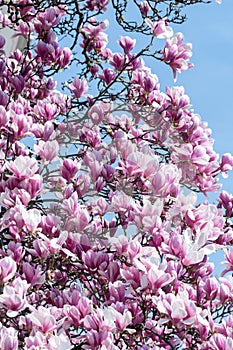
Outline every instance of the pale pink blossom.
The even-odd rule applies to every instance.
[[[28,317],[31,321],[35,328],[45,334],[50,332],[56,329],[58,325],[57,325],[55,317],[51,314],[51,310],[42,306],[39,306],[38,309],[37,309],[28,315]]]
[[[62,330],[56,334],[51,336],[49,340],[49,345],[50,345],[49,349],[52,350],[68,350],[72,349],[72,346],[68,336],[66,335],[65,331]]]
[[[18,334],[17,330],[12,327],[4,327],[4,326],[0,328],[0,348],[3,350],[14,350],[18,349]]]
[[[167,25],[166,21],[162,19],[157,22],[153,23],[148,19],[146,19],[146,22],[151,29],[154,37],[156,37],[160,39],[170,38],[173,34],[173,32],[172,28]]]
[[[23,280],[19,277],[17,277],[10,285],[6,285],[3,289],[3,293],[0,296],[0,302],[1,306],[7,310],[7,315],[10,317],[14,317],[18,315],[19,311],[21,311],[25,309],[28,305],[27,299],[26,298],[26,294],[28,290],[29,286],[29,284],[24,280]]]
[[[9,281],[13,276],[14,278],[17,268],[16,262],[10,257],[7,256],[1,259],[0,260],[0,278],[1,282],[5,283]]]
[[[55,160],[57,158],[59,150],[59,145],[57,141],[56,140],[50,141],[44,141],[40,140],[37,145],[34,146],[34,149],[37,155],[38,155],[46,162],[51,162]]]
[[[39,167],[37,162],[35,158],[32,158],[28,156],[19,155],[14,161],[10,161],[6,164],[6,168],[12,172],[16,178],[20,179],[21,180],[26,178],[30,178],[32,176],[38,171]]]

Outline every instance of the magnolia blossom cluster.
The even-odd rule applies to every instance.
[[[122,34],[114,46],[116,53],[110,48],[107,33],[109,22],[102,17],[109,5],[108,1],[85,1],[76,4],[77,45],[71,49],[62,46],[57,34],[69,33],[69,18],[73,18],[72,8],[59,2],[49,8],[47,3],[21,0],[10,4],[10,13],[0,16],[2,26],[13,28],[15,37],[23,35],[27,40],[26,48],[5,55],[5,38],[0,37],[0,160],[0,204],[1,208],[0,221],[1,232],[0,249],[0,350],[35,349],[61,350],[78,349],[108,350],[127,349],[140,350],[159,349],[170,350],[174,349],[227,350],[233,348],[233,277],[233,233],[232,228],[233,196],[225,191],[220,192],[218,203],[200,202],[195,192],[207,194],[219,190],[218,176],[225,176],[233,167],[233,157],[228,153],[220,157],[214,151],[210,128],[194,111],[183,87],[167,87],[166,91],[161,91],[158,77],[142,57],[161,39],[165,47],[157,52],[157,58],[170,66],[174,75],[191,67],[191,45],[185,43],[181,33],[174,34],[166,19],[155,21],[146,18],[151,9],[149,0],[140,2],[140,9],[144,23],[150,33],[151,44],[138,52],[136,39]],[[65,72],[62,92],[57,91],[54,74],[71,63],[72,56],[78,62],[77,73],[71,80]],[[225,268],[220,278],[215,276],[214,264],[210,262],[210,255],[221,249],[225,252]]]

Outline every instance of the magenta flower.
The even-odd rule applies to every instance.
[[[60,52],[57,53],[57,62],[60,68],[64,68],[64,67],[68,66],[68,65],[71,61],[73,56],[72,51],[67,47],[63,48],[61,48]]]
[[[111,84],[114,80],[115,78],[115,74],[113,70],[109,68],[106,68],[105,70],[104,68],[102,74],[99,74],[99,78],[104,81],[105,81],[107,85]]]
[[[226,191],[222,191],[219,196],[219,203],[218,207],[224,207],[226,211],[226,215],[227,217],[231,217],[233,213],[233,196],[229,193]]]
[[[80,98],[80,97],[84,96],[88,89],[88,85],[86,79],[83,79],[81,80],[76,77],[75,77],[72,83],[72,85],[70,84],[67,85],[70,90],[72,91],[76,98]]]
[[[134,39],[129,38],[131,37],[125,36],[121,36],[119,40],[118,41],[119,45],[123,48],[125,54],[128,55],[132,50],[134,47],[136,43],[136,40]]]
[[[10,77],[9,79],[11,83],[11,85],[13,89],[16,94],[21,93],[25,87],[25,80],[23,76],[21,75],[16,75],[18,76]]]
[[[114,67],[116,71],[122,71],[123,68],[125,64],[125,57],[122,55],[124,54],[116,53],[114,54],[113,55],[111,61],[110,59],[110,64]]]
[[[148,5],[148,1],[143,1],[139,3],[140,9],[141,12],[144,17],[146,17],[148,13],[151,9],[149,3]]]
[[[221,334],[214,334],[213,339],[211,339],[211,348],[214,350],[222,349],[223,350],[227,350],[232,348],[233,346],[233,341],[232,337],[229,337],[225,335]]]
[[[183,42],[183,34],[181,33],[177,33],[170,39],[168,39],[164,48],[161,59],[166,63],[169,64],[173,71],[174,79],[176,82],[177,74],[178,73],[189,68],[193,67],[193,64],[189,62],[189,59],[192,55],[192,44]]]
[[[58,6],[56,7],[52,7],[48,8],[42,13],[39,12],[34,22],[35,28],[39,35],[40,34],[42,36],[51,29],[55,26],[60,22],[61,16],[65,14],[64,9],[63,11],[62,7]]]
[[[63,162],[61,170],[61,174],[63,178],[67,180],[69,182],[74,178],[76,174],[80,167],[78,164],[71,159],[65,159]]]
[[[227,250],[228,249],[224,249],[224,256],[226,260],[225,259],[224,264],[226,267],[222,273],[222,277],[223,276],[228,272],[233,270],[233,247],[231,247]]]
[[[233,168],[233,156],[229,153],[225,153],[227,154],[223,154],[220,165],[220,167],[222,174],[225,178],[228,177],[227,172],[228,170],[232,170]]]
[[[106,7],[109,2],[109,0],[86,0],[86,1],[85,5],[92,11],[96,11],[102,9],[104,11],[108,8]]]

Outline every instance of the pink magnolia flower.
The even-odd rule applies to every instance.
[[[34,328],[40,331],[45,334],[50,332],[54,330],[58,327],[58,325],[55,318],[51,313],[51,309],[50,308],[46,308],[42,306],[39,306],[38,308],[27,316],[33,324]]]
[[[214,334],[210,341],[211,347],[211,349],[215,350],[219,350],[219,349],[223,350],[227,350],[232,348],[233,346],[233,341],[232,337],[229,337],[222,334]]]
[[[181,324],[189,326],[195,324],[201,323],[204,326],[208,326],[208,321],[205,319],[207,315],[201,308],[195,305],[195,301],[191,300],[187,290],[182,290],[184,291],[179,291],[179,294],[175,295],[171,293],[167,294],[162,294],[162,297],[159,301],[157,297],[153,297],[154,303],[158,302],[157,306],[159,311],[160,312],[165,315],[164,322],[169,322],[170,319],[177,324],[181,323]]]
[[[202,282],[200,288],[205,291],[207,296],[208,300],[210,300],[214,303],[219,293],[220,288],[218,280],[217,281],[216,277],[210,277],[206,279],[202,285]]]
[[[88,113],[88,117],[89,116],[93,123],[93,124],[97,125],[101,123],[102,121],[106,119],[107,120],[110,114],[111,108],[112,108],[111,104],[102,102],[100,102],[95,104],[89,109]]]
[[[32,118],[29,116],[25,117],[25,115],[20,114],[22,115],[15,114],[15,116],[12,112],[12,117],[13,121],[11,127],[13,134],[16,139],[20,139],[27,136],[31,136],[32,134],[30,130],[32,125]]]
[[[158,268],[157,266],[152,266],[147,273],[148,274],[143,275],[141,280],[141,284],[143,288],[146,288],[147,286],[154,291],[167,285],[171,283],[175,278],[175,274],[173,272],[173,277],[170,273],[166,273],[163,268],[159,269]]]
[[[97,348],[101,346],[100,350],[106,341],[108,337],[108,332],[104,330],[105,331],[102,331],[98,332],[94,330],[90,330],[86,335],[85,337],[88,344],[91,348],[89,349],[93,349]]]
[[[16,263],[18,263],[22,258],[24,254],[23,248],[21,244],[20,243],[16,243],[12,241],[10,243],[9,241],[8,247],[7,254],[13,258]]]
[[[35,285],[39,287],[41,285],[45,282],[45,277],[43,274],[43,272],[39,266],[35,268],[34,269],[33,265],[27,262],[23,262],[23,273],[22,275],[31,286],[35,286]]]
[[[131,50],[132,52],[132,50],[134,47],[136,43],[136,39],[133,39],[127,36],[121,36],[119,40],[118,41],[119,45],[123,48],[124,52],[124,53],[128,55]]]
[[[227,153],[223,155],[221,160],[220,167],[220,168],[222,172],[223,177],[228,177],[227,171],[233,169],[233,156],[229,153]]]
[[[9,122],[10,118],[9,117],[9,113],[7,113],[5,108],[2,106],[0,106],[0,127],[2,130],[2,127],[6,127]]]
[[[17,30],[16,34],[13,35],[13,38],[17,37],[22,36],[26,38],[30,36],[29,35],[35,31],[34,24],[35,23],[30,22],[26,23],[22,20],[19,20],[18,23]],[[26,15],[27,9],[25,12],[24,9],[31,6],[26,6],[23,10],[22,7],[19,11],[23,16],[23,11]],[[33,8],[32,6],[31,8]]]
[[[34,241],[35,245],[34,248],[40,250],[40,247],[43,255],[47,256],[50,254],[55,254],[62,250],[62,247],[66,240],[68,236],[68,234],[66,231],[62,231],[59,236],[60,237],[55,237],[51,239],[46,236],[42,233],[38,233],[39,237],[43,239],[41,240]],[[40,273],[40,271],[36,271],[39,273]],[[30,271],[27,272],[30,273]],[[28,277],[30,277],[29,274]],[[35,243],[37,242],[38,244]]]
[[[46,341],[45,335],[39,331],[34,331],[33,334],[28,337],[25,338],[25,344],[26,348],[24,349],[29,350],[34,349],[42,347],[43,348]],[[32,326],[32,324],[30,320],[29,322],[27,318],[27,323],[31,324],[30,325],[31,328]]]
[[[25,80],[23,76],[21,75],[17,75],[13,77],[9,77],[9,79],[10,83],[16,94],[21,93],[22,93],[22,92],[25,87]]]
[[[72,51],[67,47],[63,48],[62,47],[59,51],[58,49],[57,57],[57,61],[56,61],[60,68],[64,68],[64,67],[68,66],[68,65],[71,61],[73,56]]]
[[[111,84],[114,80],[115,78],[115,74],[114,70],[113,70],[110,68],[105,68],[104,70],[103,68],[102,74],[99,74],[99,78],[104,81],[105,81],[107,85]]]
[[[1,259],[0,260],[0,281],[3,283],[5,283],[9,281],[15,275],[17,268],[16,262],[10,257],[7,256]]]
[[[68,337],[63,329],[60,331],[51,336],[49,340],[49,349],[52,350],[71,350],[73,346],[71,344],[69,337]]]
[[[75,180],[75,185],[78,196],[80,199],[86,193],[90,185],[90,177],[85,175],[86,174],[80,174],[77,178],[76,182]]]
[[[77,192],[74,192],[68,199],[64,200],[62,204],[62,208],[68,215],[65,226],[67,230],[71,231],[75,228],[78,232],[82,232],[87,226],[90,220],[90,216],[88,211],[86,207],[79,204],[79,202]]]
[[[104,323],[106,323],[106,327],[109,327],[109,330],[114,331],[114,330],[118,331],[122,331],[126,330],[127,326],[132,322],[132,315],[130,311],[125,308],[123,304],[121,305],[123,306],[121,311],[118,311],[117,308],[120,308],[120,303],[116,303],[116,308],[111,307],[111,306],[104,310]]]
[[[181,33],[177,33],[170,39],[168,39],[164,48],[161,59],[166,63],[169,64],[173,71],[174,77],[175,82],[177,77],[177,72],[182,72],[180,71],[186,70],[194,66],[193,65],[193,64],[189,62],[189,59],[192,55],[192,44],[183,42],[183,34]]]
[[[116,54],[113,54],[112,58],[109,63],[114,67],[116,71],[122,71],[126,61],[124,55],[119,53],[114,53]]]
[[[140,10],[143,16],[146,17],[148,13],[151,9],[149,3],[148,5],[148,1],[143,1],[139,3]]]
[[[84,163],[88,168],[90,173],[90,177],[92,181],[96,181],[100,175],[102,170],[102,165],[103,167],[102,160],[103,158],[100,152],[96,151],[94,152],[86,152],[84,159]]]
[[[8,227],[9,231],[9,235],[12,239],[17,241],[21,241],[22,237],[27,233],[31,233],[36,231],[39,223],[41,219],[41,215],[39,209],[31,209],[27,210],[22,204],[17,202],[15,206],[11,208],[6,212],[1,220],[2,228]]]
[[[96,310],[93,310],[91,315],[86,315],[84,319],[84,323],[85,327],[88,331],[93,330],[98,331],[103,328],[103,312],[102,310],[97,308]]]
[[[64,9],[62,7],[58,6],[53,6],[55,7],[51,7],[47,8],[44,12],[39,12],[36,17],[34,21],[35,28],[39,35],[42,36],[59,23],[61,18],[65,13]]]
[[[86,1],[85,5],[92,11],[96,11],[102,9],[104,11],[106,11],[107,7],[107,5],[109,2],[109,0],[86,0]]]
[[[40,130],[43,130],[44,134],[48,135],[49,133],[50,135],[54,133],[54,125],[50,122],[49,124],[49,121],[54,121],[59,114],[61,110],[59,107],[61,101],[54,101],[54,103],[49,99],[44,99],[43,102],[39,101],[34,108],[34,112],[46,123],[42,126],[39,126],[38,129],[35,125],[34,128],[35,132],[39,133],[38,137],[43,135],[40,134]],[[45,138],[45,142],[48,138],[48,136],[44,136],[42,137]]]
[[[70,90],[72,91],[76,98],[80,98],[80,97],[84,96],[88,89],[88,85],[86,79],[82,79],[82,80],[75,77],[72,83],[72,85],[70,84],[67,85]]]
[[[222,207],[225,208],[226,212],[226,216],[230,218],[232,216],[233,212],[233,198],[232,194],[231,194],[226,191],[222,191],[219,196],[219,202],[218,207]]]
[[[223,276],[228,272],[233,270],[233,247],[228,248],[230,249],[224,249],[224,256],[226,260],[224,262],[225,267],[226,265],[226,270],[225,268],[221,275]]]
[[[18,349],[18,334],[17,330],[12,327],[6,327],[2,326],[0,329],[0,348],[3,350],[14,350]]]
[[[80,167],[79,164],[78,164],[71,159],[65,159],[63,162],[61,170],[61,174],[63,178],[67,180],[69,182],[74,178],[76,174]]]
[[[40,156],[44,161],[49,163],[53,161],[57,158],[59,150],[59,145],[57,141],[56,140],[50,141],[44,141],[40,140],[37,145],[34,145],[34,149],[36,154]]]
[[[14,207],[19,201],[24,205],[27,206],[31,199],[32,198],[26,190],[22,189],[14,188],[13,190],[8,188],[6,188],[4,192],[0,194],[0,205],[1,205],[6,208]]]
[[[32,176],[38,171],[39,167],[37,162],[35,158],[30,158],[32,157],[26,156],[21,155],[14,160],[15,161],[10,161],[6,164],[6,168],[12,172],[16,178],[20,179],[21,180],[28,178]]]
[[[0,106],[5,106],[7,105],[9,101],[9,97],[5,92],[1,91],[0,92]]]
[[[99,53],[104,53],[104,50],[107,45],[108,41],[108,35],[102,32],[107,29],[109,24],[108,20],[101,21],[98,25],[95,18],[93,18],[89,20],[89,24],[87,26],[83,27],[83,31],[85,34],[83,37],[83,42],[79,45],[82,47],[86,47],[88,51],[94,50]]]
[[[173,32],[172,28],[167,25],[166,21],[162,19],[157,22],[153,23],[148,19],[145,20],[148,25],[151,29],[154,37],[156,37],[160,39],[170,38],[173,34]]]
[[[37,174],[36,174],[31,177],[20,182],[18,186],[21,189],[24,189],[30,195],[31,199],[38,195],[42,187],[42,185],[43,179],[41,175]],[[28,197],[26,196],[28,195],[23,192],[20,192],[20,189],[19,191],[19,197],[23,204],[26,205],[25,202],[26,202]]]
[[[224,277],[220,277],[220,290],[219,297],[222,304],[224,304],[228,301],[232,301],[233,289],[233,277],[230,275],[228,275]]]
[[[13,317],[17,316],[19,311],[24,310],[28,305],[26,298],[26,294],[28,290],[29,286],[29,284],[24,280],[23,280],[19,277],[17,277],[10,285],[7,285],[3,288],[3,292],[0,296],[0,302],[1,306],[7,310],[7,314],[9,317]]]

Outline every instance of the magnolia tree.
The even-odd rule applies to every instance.
[[[233,213],[233,196],[224,191],[220,193],[217,205],[197,202],[197,193],[207,194],[219,191],[218,176],[233,168],[233,157],[228,153],[219,158],[214,150],[210,128],[194,111],[183,87],[169,87],[161,92],[157,75],[146,65],[156,60],[171,67],[175,80],[178,73],[191,67],[192,45],[185,42],[182,33],[173,33],[172,23],[182,23],[185,19],[184,10],[187,5],[204,2],[200,0],[149,1],[94,0],[76,1],[12,0],[1,3],[5,13],[0,15],[1,27],[12,29],[14,38],[24,38],[25,48],[8,53],[4,51],[5,39],[0,35],[0,97],[1,163],[0,202],[1,206],[0,267],[0,350],[31,349],[67,350],[72,349],[100,349],[104,350],[131,349],[175,349],[228,350],[233,348],[233,247],[232,217]],[[209,256],[220,249],[225,251],[225,269],[221,277],[215,277],[214,264],[209,262]],[[120,35],[111,48],[108,41],[108,18],[112,18],[112,33]],[[132,32],[134,38],[125,34]]]

